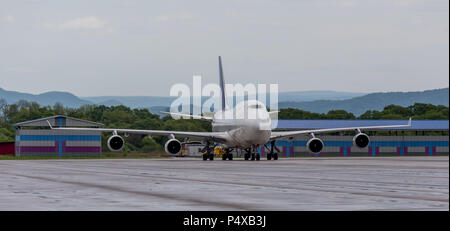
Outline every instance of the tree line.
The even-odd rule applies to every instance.
[[[436,105],[420,103],[414,103],[416,104],[406,107],[395,105],[388,105],[381,111],[373,110],[369,110],[359,116],[355,116],[353,113],[342,110],[331,110],[327,113],[316,113],[302,110],[295,108],[291,108],[281,109],[279,115],[279,119],[362,119],[375,120],[398,119],[407,119],[411,118],[421,120],[449,120],[449,108],[443,105]]]
[[[52,106],[42,106],[35,102],[30,102],[22,100],[14,104],[7,104],[5,100],[0,100],[0,142],[5,141],[14,141],[15,129],[11,124],[56,115],[63,115],[101,123],[108,127],[138,129],[170,130],[189,131],[211,131],[211,125],[208,121],[187,119],[182,119],[176,120],[168,116],[160,118],[160,116],[152,113],[147,108],[139,109],[134,109],[124,106],[85,105],[78,108],[71,108],[65,107],[59,103]],[[391,105],[385,107],[382,111],[370,110],[358,116],[344,110],[332,110],[327,113],[315,113],[293,108],[280,109],[278,119],[407,119],[411,117],[414,119],[426,119],[430,120],[443,119],[449,119],[449,108],[441,105],[437,106],[429,104],[416,103],[416,104],[406,107]],[[126,138],[126,145],[123,152],[162,152],[164,143],[168,140],[166,136],[156,136],[152,138],[141,135],[131,135]],[[102,147],[103,151],[108,151],[106,144],[106,140],[112,134],[102,133]]]

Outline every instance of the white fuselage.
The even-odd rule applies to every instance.
[[[234,109],[222,111],[215,113],[213,118],[212,127],[213,132],[226,132],[226,142],[222,144],[227,147],[244,148],[256,147],[264,144],[269,141],[271,134],[271,121],[270,116],[264,104],[255,100],[245,101],[237,105]]]

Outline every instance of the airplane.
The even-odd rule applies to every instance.
[[[196,138],[202,140],[205,146],[201,151],[207,153],[203,155],[203,160],[214,160],[214,143],[219,143],[225,148],[225,154],[221,156],[223,160],[233,160],[232,150],[237,149],[245,150],[244,160],[260,160],[261,156],[257,151],[258,147],[264,146],[268,151],[266,156],[268,160],[277,160],[278,156],[279,150],[275,145],[276,140],[286,139],[290,140],[297,136],[304,135],[308,135],[311,137],[306,144],[308,151],[314,154],[320,153],[324,146],[323,141],[315,136],[315,134],[322,133],[349,131],[356,131],[353,141],[354,145],[360,148],[364,148],[368,146],[370,142],[370,137],[361,130],[370,130],[394,128],[407,127],[411,126],[411,117],[408,124],[398,125],[372,126],[334,128],[292,131],[272,131],[271,127],[271,114],[278,112],[276,111],[268,111],[265,105],[259,101],[255,100],[247,100],[240,103],[231,109],[226,106],[225,97],[225,87],[221,56],[219,56],[219,71],[221,95],[221,109],[210,116],[195,115],[165,112],[175,116],[183,116],[195,119],[200,119],[210,121],[212,125],[212,132],[169,131],[161,130],[147,130],[127,129],[105,128],[86,128],[64,127],[65,128],[54,127],[47,121],[51,129],[60,130],[68,130],[89,131],[112,132],[112,136],[107,141],[108,148],[112,151],[120,151],[124,146],[124,139],[118,134],[138,134],[151,136],[156,135],[168,136],[168,140],[164,146],[166,153],[174,156],[181,152],[182,144],[176,137],[183,137],[187,140],[190,138]],[[249,118],[236,116],[245,114],[243,113],[254,113],[259,114],[257,118]],[[235,118],[245,118],[243,119],[233,119]],[[270,143],[270,148],[266,145]]]

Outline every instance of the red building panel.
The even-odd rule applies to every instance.
[[[4,142],[0,143],[0,155],[14,155],[15,153],[15,142]]]

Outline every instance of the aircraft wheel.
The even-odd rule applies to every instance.
[[[227,154],[223,154],[222,156],[222,160],[226,160],[227,158]]]
[[[260,154],[256,154],[256,160],[259,161],[260,159]]]
[[[204,161],[206,161],[208,159],[208,155],[207,154],[203,154],[202,156]]]
[[[246,153],[245,155],[244,153],[244,158],[245,160],[249,160],[250,156],[250,154]]]
[[[231,160],[233,160],[233,156],[230,152],[228,155],[228,159]]]
[[[211,161],[214,160],[214,154],[210,154],[209,158]]]
[[[251,155],[251,159],[253,162],[256,158],[256,157],[254,153],[252,154]]]
[[[272,154],[270,153],[268,154],[267,155],[267,160],[271,160],[272,158]]]
[[[278,154],[276,152],[273,157],[274,160],[278,160]]]

